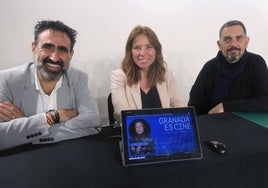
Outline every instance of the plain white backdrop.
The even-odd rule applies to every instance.
[[[248,51],[262,55],[267,63],[268,57],[268,44],[267,40],[268,26],[268,0],[227,0],[223,1],[215,0],[97,0],[48,0],[44,1],[36,0],[1,0],[0,5],[0,59],[0,69],[5,69],[32,61],[31,46],[33,39],[33,28],[37,21],[43,19],[60,20],[78,31],[77,43],[74,49],[75,53],[71,65],[86,72],[89,76],[89,86],[91,94],[95,98],[100,110],[103,124],[107,124],[107,99],[110,89],[110,72],[119,67],[124,54],[126,40],[132,28],[138,25],[146,25],[152,28],[158,36],[163,48],[163,54],[168,66],[172,69],[177,81],[178,86],[184,98],[188,101],[190,89],[197,75],[204,63],[216,56],[218,49],[216,43],[221,25],[230,20],[237,19],[245,24],[250,39]]]

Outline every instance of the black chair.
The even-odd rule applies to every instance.
[[[114,116],[114,110],[112,102],[111,92],[108,96],[107,102],[108,104],[108,110],[109,124],[111,125],[115,123],[115,120],[113,114]]]
[[[113,107],[111,93],[108,96],[107,101],[108,105],[108,109],[109,125],[111,126],[106,126],[101,129],[102,136],[103,135],[107,137],[112,137],[117,138],[118,136],[121,140],[121,129],[120,124],[116,123],[116,122],[113,116],[114,112],[114,108]]]

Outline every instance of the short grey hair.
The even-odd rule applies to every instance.
[[[235,26],[238,25],[242,27],[243,29],[243,33],[244,31],[245,36],[247,36],[247,33],[245,25],[240,21],[236,20],[232,20],[230,21],[229,21],[223,25],[222,26],[220,29],[219,33],[219,37],[221,40],[222,35],[222,31],[227,27]]]

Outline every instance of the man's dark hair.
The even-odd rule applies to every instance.
[[[220,27],[219,36],[220,40],[222,36],[222,32],[224,28],[238,25],[242,27],[243,29],[243,33],[244,31],[245,36],[247,36],[247,33],[245,25],[240,21],[236,20],[233,20],[229,21],[223,25],[222,25],[221,29]]]
[[[34,30],[34,41],[36,45],[38,42],[38,40],[39,34],[46,30],[50,29],[64,33],[69,37],[71,45],[70,50],[72,51],[74,47],[76,41],[77,31],[76,31],[63,23],[64,22],[58,21],[42,20],[37,23]]]

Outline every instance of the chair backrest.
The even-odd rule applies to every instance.
[[[111,92],[108,96],[107,102],[108,104],[108,109],[109,123],[110,125],[115,123],[115,120],[113,114],[114,116],[114,110],[113,106]]]

